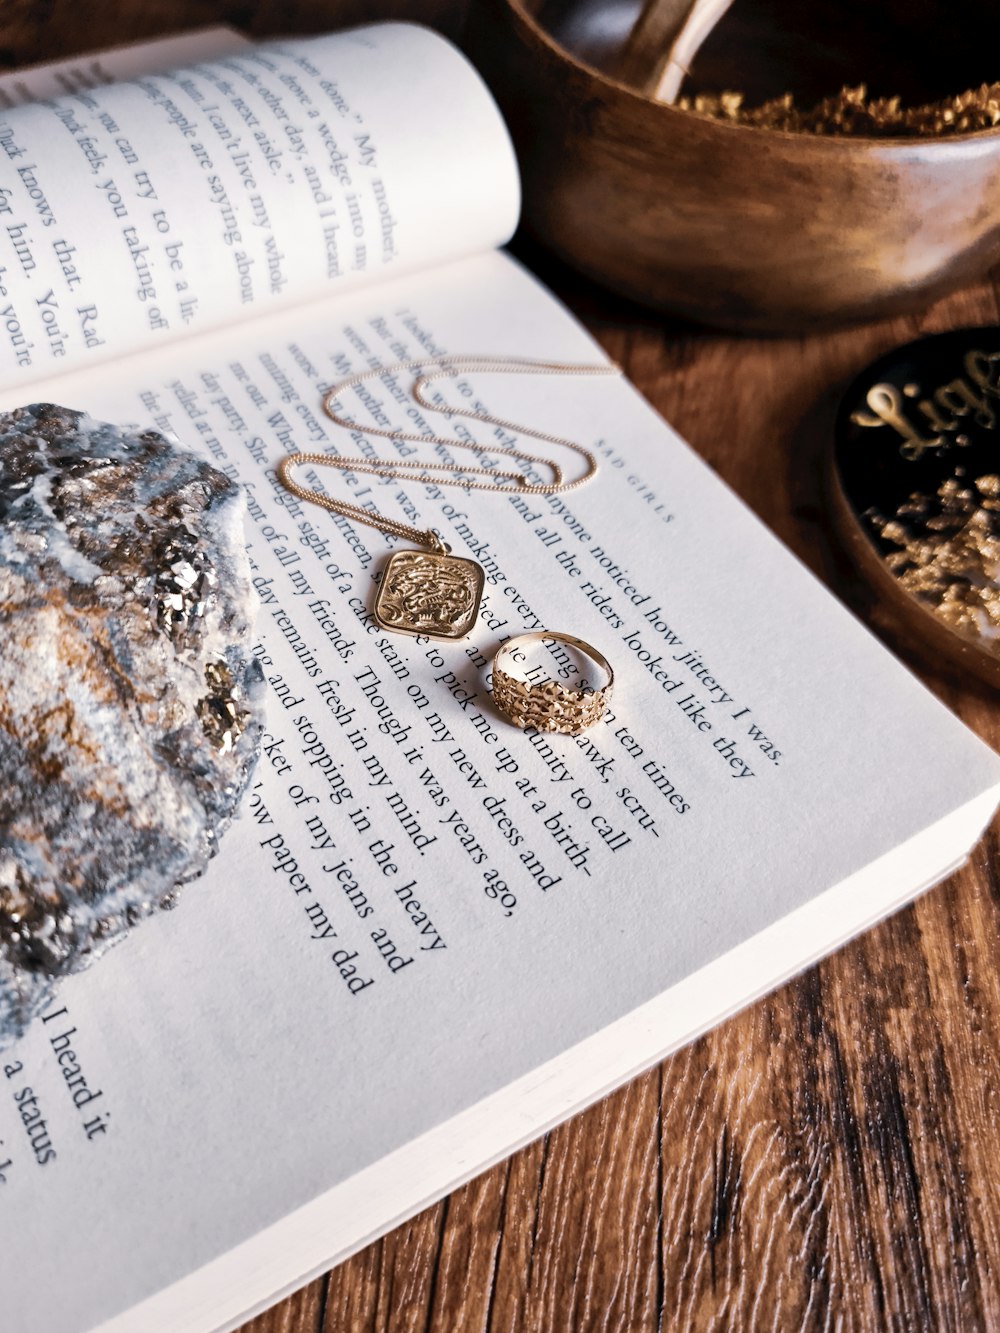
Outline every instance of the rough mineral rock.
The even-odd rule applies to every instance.
[[[243,542],[241,492],[231,479],[151,430],[137,435],[58,406],[37,405],[0,415],[0,1047],[12,1041],[50,1000],[59,977],[87,966],[145,916],[172,904],[177,886],[202,874],[249,781],[259,752],[263,703],[263,677],[249,650],[255,604]]]

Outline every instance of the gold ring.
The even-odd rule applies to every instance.
[[[587,643],[571,635],[549,631],[538,631],[521,635],[505,642],[494,657],[492,676],[493,698],[498,707],[516,726],[573,735],[579,734],[600,720],[611,696],[614,681],[613,670],[603,655]],[[565,645],[576,649],[594,662],[607,676],[607,681],[599,688],[592,687],[584,678],[580,685],[572,688],[550,678],[526,679],[510,675],[503,667],[503,662],[526,661],[522,646],[539,641]]]

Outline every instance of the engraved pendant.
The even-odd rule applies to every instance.
[[[429,551],[399,551],[392,555],[382,572],[374,606],[374,617],[382,628],[397,632],[447,640],[463,638],[471,631],[477,619],[484,586],[484,571],[475,561],[449,554]]]

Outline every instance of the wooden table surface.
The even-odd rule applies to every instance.
[[[1000,846],[995,826],[963,870],[910,907],[673,1057],[466,1186],[246,1326],[240,1333],[415,1332],[706,1329],[971,1330],[1000,1328],[1000,976]],[[867,620],[876,616],[829,533],[820,475],[838,392],[866,361],[919,333],[1000,320],[997,282],[958,293],[918,316],[829,334],[764,341],[705,332],[668,322],[608,298],[526,251],[655,406],[797,554]],[[259,33],[324,30],[368,18],[419,17],[455,33],[464,6],[444,0],[408,3],[152,0],[132,6],[6,0],[0,14],[0,59],[6,66],[224,19]],[[924,679],[981,736],[1000,747],[1000,711],[987,691],[942,669]]]

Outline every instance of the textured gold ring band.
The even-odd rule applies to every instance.
[[[611,696],[614,680],[612,668],[603,655],[589,644],[575,636],[546,630],[523,634],[504,643],[494,658],[492,674],[493,697],[498,708],[517,726],[574,735],[579,734],[600,720]],[[571,687],[550,678],[531,681],[513,676],[504,669],[504,664],[527,660],[522,648],[533,642],[554,642],[575,649],[593,661],[607,676],[607,682],[599,688]]]

